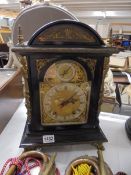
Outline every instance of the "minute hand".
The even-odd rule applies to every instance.
[[[67,99],[61,102],[60,105],[61,106],[63,107],[64,106],[70,102],[72,98],[76,95],[77,92],[74,93],[74,94]]]
[[[65,70],[64,71],[61,75],[64,76],[66,74],[67,74],[71,67],[69,67]]]

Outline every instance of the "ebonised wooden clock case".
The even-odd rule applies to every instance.
[[[23,66],[23,73],[25,80],[25,93],[27,112],[27,120],[20,147],[30,147],[58,145],[92,142],[99,142],[101,143],[107,141],[107,140],[99,125],[99,114],[103,91],[103,81],[108,68],[109,56],[115,51],[111,48],[107,48],[99,35],[89,26],[80,22],[68,20],[64,20],[60,21],[56,21],[48,24],[39,29],[31,38],[27,45],[18,45],[12,49],[12,50],[18,54],[18,58]]]

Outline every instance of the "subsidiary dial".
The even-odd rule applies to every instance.
[[[72,64],[70,63],[65,63],[61,62],[57,67],[57,77],[62,81],[67,82],[71,80],[74,76],[75,74],[75,70]]]

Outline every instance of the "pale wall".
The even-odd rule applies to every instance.
[[[129,23],[131,24],[131,18],[130,19],[124,18],[96,18],[98,19],[94,18],[79,18],[80,21],[85,23],[89,25],[97,31],[101,36],[101,37],[106,38],[108,37],[108,33],[111,25],[111,23]],[[118,30],[120,33],[122,29],[124,32],[125,30],[127,31],[131,31],[131,26],[124,26],[125,25],[121,26],[121,25],[119,26],[114,26],[112,27],[114,31],[115,30]]]

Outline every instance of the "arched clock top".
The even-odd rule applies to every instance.
[[[83,23],[75,21],[67,20],[63,20],[59,21],[56,21],[44,26],[37,31],[32,37],[28,43],[29,46],[33,46],[56,45],[56,46],[61,45],[70,45],[77,46],[75,47],[82,45],[80,46],[90,47],[88,46],[96,47],[105,45],[103,41],[96,31],[89,26]]]

